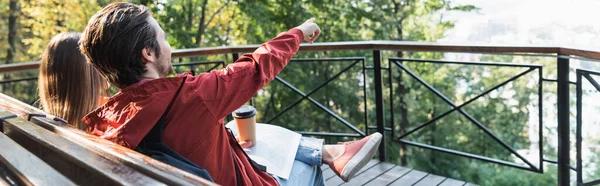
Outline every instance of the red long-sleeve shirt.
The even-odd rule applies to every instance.
[[[165,128],[163,135],[163,142],[182,155],[198,165],[207,169],[217,184],[226,185],[236,185],[236,173],[234,166],[235,160],[239,168],[241,180],[237,180],[244,185],[278,185],[276,181],[268,174],[252,167],[240,148],[236,146],[234,139],[230,139],[223,124],[223,118],[244,104],[260,89],[273,80],[289,61],[297,52],[303,39],[302,31],[294,28],[264,44],[254,52],[243,56],[234,63],[221,70],[217,70],[195,76],[188,74],[181,74],[176,77],[141,81],[124,89],[118,94],[109,99],[107,103],[84,117],[82,121],[87,124],[92,133],[127,147],[134,149],[159,119],[172,99],[184,76],[186,77],[184,84],[171,109],[167,114]],[[232,150],[234,155],[232,159]]]

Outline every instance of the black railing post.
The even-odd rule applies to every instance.
[[[239,54],[237,53],[232,53],[232,61],[230,62],[234,62],[239,58]]]
[[[576,152],[577,150],[576,157],[576,165],[577,183],[578,185],[582,183],[583,183],[582,174],[582,157],[581,153],[582,149],[581,150],[582,140],[582,130],[581,132],[582,124],[582,74],[583,72],[579,70],[576,70],[576,109],[577,115],[576,124],[577,122],[576,129]]]
[[[381,143],[379,147],[379,157],[380,161],[385,161],[386,157],[385,148],[385,128],[384,124],[383,99],[382,85],[381,62],[381,52],[378,50],[374,50],[373,53],[374,75],[375,91],[376,115],[377,131],[384,136]]]
[[[235,62],[239,57],[239,53],[232,53],[231,56],[232,54],[232,59],[231,63]],[[254,107],[255,107],[254,99],[254,95],[253,98],[250,99],[248,103],[249,104]],[[224,65],[225,67],[225,64]]]
[[[231,53],[232,59],[233,60],[228,63],[232,63],[234,62],[239,58],[239,54],[237,53]],[[233,120],[233,118],[230,113],[227,117],[227,118],[229,121]],[[226,60],[225,61],[223,65],[225,67],[223,67],[224,69],[227,64],[228,64]],[[251,101],[252,104],[250,105],[254,106],[253,101]],[[227,58],[228,57],[224,58],[227,59]],[[250,99],[253,100],[253,98]]]
[[[232,53],[232,59],[231,63],[235,62],[239,57],[239,53]],[[254,95],[249,101],[248,104],[249,104],[254,107],[255,107],[254,99]]]
[[[558,172],[558,186],[566,186],[570,185],[570,147],[570,95],[569,68],[569,59],[566,57],[559,54],[557,60],[557,103],[558,125]]]

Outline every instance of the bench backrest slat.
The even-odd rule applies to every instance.
[[[113,184],[117,183],[120,185],[137,184],[196,185],[217,185],[209,181],[156,160],[132,150],[68,126],[62,122],[54,120],[53,116],[48,115],[41,110],[32,106],[0,93],[0,119],[5,111],[18,115],[21,119],[8,119],[0,124],[0,132],[4,126],[4,132],[7,136],[43,161],[64,176],[70,179],[77,184]]]
[[[55,121],[53,121],[47,118],[37,117],[33,117],[31,121],[34,123],[51,131],[70,141],[76,142],[83,147],[95,152],[107,158],[124,164],[133,168],[169,185],[213,185],[213,183],[181,170],[148,157],[130,149],[121,146],[104,139],[99,138],[74,128],[58,126]]]
[[[0,163],[9,171],[13,173],[16,182],[19,182],[24,185],[76,185],[53,168],[44,163],[43,161],[31,153],[4,134],[0,132]]]
[[[28,120],[31,117],[37,115],[44,115],[43,111],[39,109],[22,102],[4,94],[0,93],[0,109],[7,111],[8,111],[17,115],[20,117]]]
[[[12,185],[8,183],[6,179],[5,181],[6,177],[3,175],[2,174],[3,172],[1,172],[2,171],[4,170],[2,169],[4,168],[0,167],[0,182],[0,186],[10,186]]]
[[[4,120],[3,125],[4,133],[15,141],[40,158],[45,162],[69,178],[78,185],[88,185],[92,184],[105,185],[116,185],[120,184],[131,185],[163,185],[162,183],[131,168],[119,163],[112,161],[61,137],[37,125],[20,118]]]

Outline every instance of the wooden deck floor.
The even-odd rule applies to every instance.
[[[324,177],[328,186],[349,185],[360,185],[381,186],[385,185],[398,186],[467,186],[475,186],[475,184],[467,183],[463,181],[453,179],[435,175],[420,171],[395,165],[387,162],[381,162],[377,160],[371,160],[364,168],[360,170],[356,177],[346,183],[341,180],[327,165],[322,166],[323,174]]]

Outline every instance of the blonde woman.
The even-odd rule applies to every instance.
[[[80,121],[85,115],[104,103],[104,97],[108,97],[108,86],[107,82],[95,69],[91,64],[87,63],[85,57],[79,52],[78,45],[80,37],[80,33],[61,33],[54,37],[48,44],[42,56],[39,69],[38,86],[40,97],[41,105],[44,111],[50,114],[55,115],[65,120],[72,126],[82,130],[86,130],[86,125]]]

